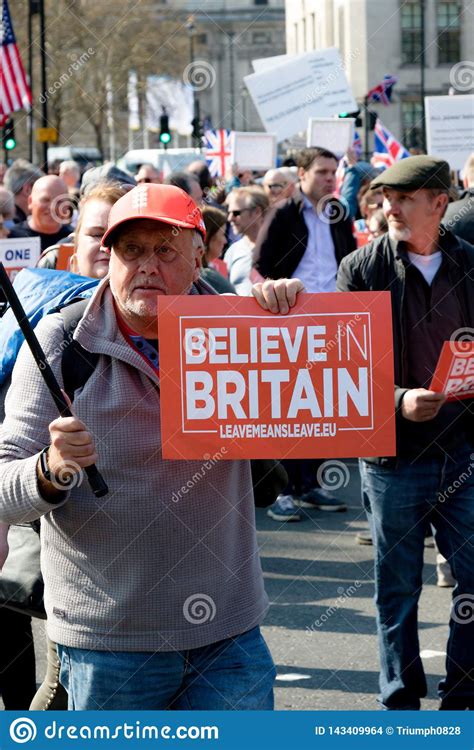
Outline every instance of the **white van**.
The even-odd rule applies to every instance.
[[[206,161],[201,151],[196,148],[171,148],[166,150],[162,149],[137,149],[129,151],[121,158],[116,162],[119,168],[124,169],[132,174],[136,174],[142,164],[152,164],[165,177],[171,172],[177,171],[185,169],[187,165],[194,161],[199,160]]]
[[[50,165],[58,161],[75,160],[78,164],[83,172],[85,168],[102,164],[102,157],[100,152],[97,148],[89,147],[61,146],[59,147],[49,147],[47,150],[47,160]]]

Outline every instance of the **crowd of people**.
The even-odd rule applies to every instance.
[[[425,538],[433,533],[439,553],[441,585],[453,586],[456,599],[474,592],[474,477],[469,469],[474,446],[472,400],[450,401],[429,388],[442,346],[460,329],[474,330],[474,153],[462,172],[463,186],[454,183],[448,163],[425,155],[411,156],[380,172],[350,154],[341,176],[338,157],[324,148],[306,148],[264,174],[235,170],[230,180],[215,181],[202,159],[164,177],[151,163],[142,165],[134,178],[110,163],[81,173],[74,162],[63,162],[57,174],[47,174],[20,158],[6,170],[0,190],[0,239],[39,236],[42,252],[38,265],[54,274],[61,242],[73,243],[69,272],[99,281],[75,322],[74,339],[90,371],[73,393],[74,417],[59,417],[29,351],[24,345],[1,392],[6,410],[0,440],[0,566],[7,560],[9,525],[40,521],[48,642],[48,671],[37,693],[30,617],[0,606],[1,631],[8,634],[0,651],[0,686],[6,708],[136,709],[272,709],[275,667],[259,628],[268,606],[258,554],[251,472],[248,461],[218,461],[181,504],[172,503],[172,493],[200,468],[199,462],[161,460],[159,354],[156,326],[158,295],[251,294],[262,308],[287,315],[302,290],[310,293],[390,290],[393,315],[397,456],[360,459],[362,499],[369,524],[363,542],[374,546],[377,626],[380,652],[380,703],[388,710],[417,710],[428,689],[419,652],[417,616]],[[347,505],[321,482],[321,460],[282,460],[288,482],[266,511],[278,525],[303,520],[302,509],[344,513]],[[474,624],[451,616],[445,677],[438,688],[442,709],[474,709]],[[64,319],[61,311],[44,315],[35,330],[56,375],[67,391],[63,361]],[[112,490],[101,502],[76,477],[97,461]],[[213,616],[197,628],[192,616],[193,596],[202,591]],[[467,477],[445,502],[439,499],[460,475]]]

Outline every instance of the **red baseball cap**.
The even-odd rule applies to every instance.
[[[200,209],[188,194],[180,188],[170,185],[146,183],[134,188],[121,197],[111,208],[108,221],[108,228],[102,239],[102,246],[109,248],[112,244],[112,236],[119,227],[129,221],[137,219],[150,219],[165,223],[179,228],[194,229],[200,232],[205,240],[206,233],[204,221]]]

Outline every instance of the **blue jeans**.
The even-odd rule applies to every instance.
[[[436,543],[442,555],[449,561],[457,584],[453,592],[453,608],[450,621],[446,665],[446,678],[438,685],[441,700],[473,703],[474,695],[474,448],[466,445],[449,457],[416,461],[398,460],[396,468],[388,469],[364,461],[360,462],[363,501],[370,521],[375,548],[375,596],[381,665],[380,684],[382,705],[389,709],[420,709],[420,699],[426,695],[427,686],[419,649],[417,622],[418,601],[421,592],[425,529],[428,523],[432,523]]]
[[[181,652],[126,652],[92,651],[57,645],[61,661],[60,680],[68,692],[69,698],[68,710],[252,710],[273,710],[273,685],[276,673],[272,658],[258,626],[245,633],[204,647]]]

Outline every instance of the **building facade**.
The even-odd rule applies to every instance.
[[[211,79],[214,83],[196,92],[199,101],[201,117],[215,128],[225,128],[250,131],[264,129],[243,82],[243,77],[253,72],[251,61],[256,58],[286,53],[285,28],[285,0],[182,0],[170,0],[169,5],[177,13],[189,36],[189,62],[194,59],[197,73],[199,61],[203,61],[211,66]]]
[[[398,77],[391,105],[386,107],[380,104],[370,105],[371,109],[378,112],[383,122],[408,148],[421,146],[423,142],[422,76],[425,95],[448,94],[453,86],[453,65],[466,60],[472,83],[474,79],[472,72],[474,56],[474,8],[472,0],[286,0],[286,37],[288,53],[293,54],[335,46],[339,49],[357,101],[361,103],[368,90],[379,83],[385,74],[392,74]],[[474,93],[465,87],[452,93]]]

